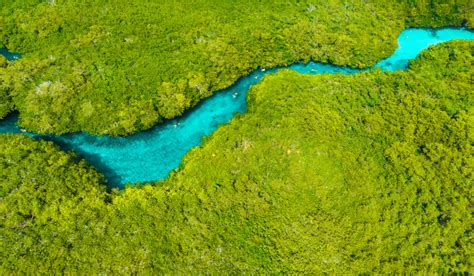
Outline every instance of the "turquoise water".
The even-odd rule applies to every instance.
[[[220,125],[227,123],[233,118],[235,113],[243,113],[246,109],[246,94],[250,87],[259,82],[266,75],[274,73],[282,69],[291,69],[306,74],[340,73],[345,74],[352,74],[362,71],[368,70],[372,68],[356,69],[315,62],[310,62],[306,64],[295,64],[285,68],[259,69],[240,79],[232,86],[224,90],[217,92],[181,117],[156,126],[150,130],[125,137],[94,136],[86,133],[77,133],[59,136],[28,133],[24,134],[42,139],[54,141],[66,150],[73,150],[93,165],[106,176],[109,187],[120,187],[127,183],[148,182],[164,179],[174,169],[180,165],[182,157],[192,148],[201,144],[202,138],[212,133]],[[424,49],[432,45],[456,39],[474,40],[474,32],[468,30],[456,28],[447,28],[443,29],[407,29],[401,33],[398,40],[399,48],[388,58],[377,63],[374,67],[389,71],[402,70],[407,68],[409,60],[413,59]],[[18,118],[18,114],[14,114],[0,122],[0,133],[22,133],[16,123]],[[4,48],[0,53],[11,59],[19,58],[18,54],[8,53]]]
[[[16,53],[12,53],[8,51],[8,50],[4,48],[0,48],[0,55],[3,55],[8,60],[12,61],[17,59],[20,58],[20,54]]]

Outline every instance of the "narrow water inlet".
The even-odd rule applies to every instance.
[[[18,53],[14,53],[10,52],[5,48],[0,48],[0,55],[3,55],[7,60],[12,61],[17,59],[21,57],[22,56]]]
[[[381,61],[371,68],[357,69],[313,62],[305,64],[295,64],[287,67],[268,69],[259,69],[246,76],[241,78],[232,86],[216,93],[177,119],[167,121],[149,130],[125,137],[96,136],[85,133],[77,133],[58,136],[52,135],[41,135],[33,133],[25,133],[17,126],[18,114],[13,114],[0,122],[0,133],[22,133],[30,136],[53,141],[66,150],[74,150],[107,177],[109,187],[121,187],[127,183],[148,182],[162,180],[174,169],[180,165],[183,156],[192,148],[201,144],[202,138],[212,133],[219,126],[228,122],[233,118],[235,113],[243,113],[246,109],[246,94],[252,85],[259,83],[265,75],[272,74],[282,69],[290,69],[305,74],[341,73],[346,74],[353,74],[375,68],[390,71],[406,69],[410,60],[414,59],[420,52],[430,46],[455,39],[474,40],[474,32],[460,28],[444,28],[442,29],[408,29],[402,32],[398,38],[399,48],[389,57]],[[20,55],[1,49],[0,53],[10,60],[18,59]]]

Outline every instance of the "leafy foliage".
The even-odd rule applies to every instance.
[[[101,176],[69,153],[64,153],[50,143],[12,135],[0,135],[1,243],[2,274],[30,272],[132,273],[136,272],[271,273],[374,273],[448,273],[472,271],[472,196],[473,94],[472,86],[474,43],[457,41],[426,50],[405,72],[387,73],[374,71],[353,75],[301,75],[291,71],[284,71],[268,77],[249,92],[249,112],[220,128],[201,146],[188,154],[181,169],[165,181],[151,185],[130,186],[121,191],[104,192]]]
[[[7,90],[5,86],[6,86],[3,79],[0,79],[0,119],[4,118],[8,113],[12,111],[13,106],[12,99],[11,99]],[[2,75],[5,67],[7,66],[7,60],[1,54],[0,56],[0,71],[0,75]]]
[[[98,134],[122,135],[150,128],[162,119],[176,117],[216,91],[229,86],[241,76],[256,68],[290,64],[299,61],[315,60],[358,67],[371,65],[394,51],[399,32],[408,26],[435,26],[472,24],[472,2],[467,0],[434,1],[411,1],[389,0],[345,1],[341,0],[319,1],[296,0],[262,1],[181,0],[151,1],[99,0],[75,1],[70,0],[52,1],[29,0],[25,1],[3,1],[0,11],[0,43],[15,51],[21,52],[24,57],[0,72],[0,83],[8,83],[8,89],[0,91],[3,105],[0,110],[0,118],[13,109],[20,111],[22,127],[40,133],[61,133],[83,131]]]

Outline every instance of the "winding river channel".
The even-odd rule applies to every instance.
[[[149,182],[163,179],[173,170],[179,166],[184,155],[192,148],[201,144],[202,138],[209,135],[221,125],[227,123],[233,118],[235,113],[244,113],[246,109],[246,94],[252,85],[258,84],[265,75],[272,74],[282,69],[290,69],[305,74],[318,74],[331,73],[353,74],[375,68],[380,68],[385,71],[405,70],[408,66],[409,60],[413,59],[424,49],[436,44],[456,39],[474,40],[474,31],[459,28],[444,28],[440,29],[408,29],[402,32],[398,39],[399,48],[389,57],[381,61],[372,67],[363,69],[356,69],[315,62],[310,62],[306,64],[294,64],[287,67],[268,69],[259,69],[246,76],[241,78],[229,88],[219,91],[179,118],[165,122],[149,130],[125,137],[94,136],[84,132],[58,136],[50,135],[41,135],[33,133],[23,133],[17,124],[18,114],[12,114],[0,122],[0,133],[20,133],[40,139],[53,141],[59,145],[65,150],[73,150],[104,174],[108,182],[108,187],[122,187],[125,183]],[[16,60],[20,56],[0,48],[0,53],[10,60]]]

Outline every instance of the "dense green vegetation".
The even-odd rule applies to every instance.
[[[149,128],[164,118],[176,117],[215,91],[227,87],[239,77],[258,67],[268,67],[302,61],[315,60],[359,67],[371,65],[378,60],[391,54],[396,47],[396,39],[400,31],[409,26],[423,26],[468,25],[473,22],[473,5],[471,0],[392,0],[382,1],[376,0],[356,1],[334,0],[317,1],[301,0],[262,1],[182,0],[141,1],[119,0],[110,1],[98,0],[75,1],[69,0],[27,0],[23,1],[2,1],[0,11],[0,45],[5,45],[11,50],[23,53],[23,58],[0,69],[0,119],[13,110],[20,111],[22,127],[41,133],[62,133],[83,130],[92,133],[118,135]]]
[[[73,155],[64,153],[51,143],[15,135],[0,135],[0,230],[2,274],[29,272],[108,272],[125,273],[150,271],[161,272],[265,272],[400,273],[405,272],[445,273],[473,271],[472,254],[473,135],[473,104],[474,42],[451,42],[425,51],[405,72],[389,73],[374,71],[353,75],[301,75],[291,71],[284,71],[268,77],[249,92],[249,112],[217,130],[204,144],[187,155],[183,167],[165,181],[151,185],[128,187],[124,190],[106,193],[102,177]]]

